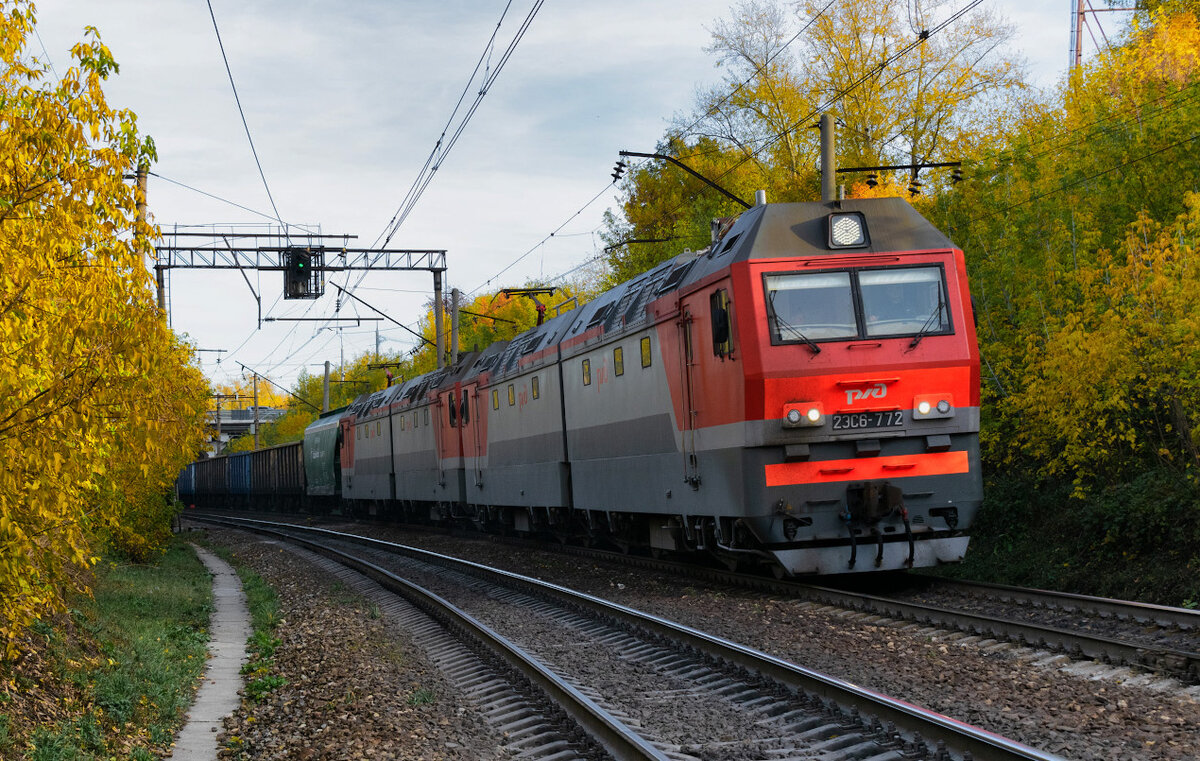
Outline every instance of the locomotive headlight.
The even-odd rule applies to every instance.
[[[955,410],[952,396],[944,394],[922,395],[914,398],[913,418],[917,420],[928,419],[943,419],[955,417]]]
[[[828,244],[830,248],[848,248],[865,246],[869,243],[865,218],[860,212],[844,212],[831,214],[827,219]]]
[[[823,404],[818,402],[802,402],[787,404],[784,411],[783,427],[787,428],[810,427],[818,427],[824,425],[825,420]]]

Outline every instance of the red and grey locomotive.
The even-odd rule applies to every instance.
[[[825,203],[761,204],[723,228],[708,250],[685,253],[520,336],[465,355],[456,365],[360,398],[336,418],[314,422],[305,439],[307,482],[335,486],[340,500],[363,512],[391,512],[422,520],[465,520],[491,531],[548,533],[652,551],[705,553],[733,565],[766,565],[787,574],[829,574],[926,566],[960,560],[967,549],[967,530],[982,498],[978,445],[979,359],[962,252],[902,199],[867,199]]]

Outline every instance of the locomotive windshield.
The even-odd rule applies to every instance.
[[[942,286],[942,270],[938,267],[923,267],[858,272],[858,277],[865,319],[866,334],[870,337],[940,333],[948,330],[948,316]]]
[[[764,279],[768,316],[773,342],[782,343],[845,339],[932,335],[950,332],[949,313],[945,292],[943,269],[938,266],[914,267],[808,273],[785,273],[766,275]]]
[[[771,318],[773,337],[784,342],[844,338],[852,338],[858,335],[849,272],[825,272],[823,273],[772,275],[766,277],[769,314]]]

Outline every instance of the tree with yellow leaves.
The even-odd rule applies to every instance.
[[[1200,20],[1194,12],[1161,9],[1137,19],[1124,44],[1099,56],[1065,82],[1055,100],[1032,107],[1008,127],[1006,139],[974,165],[956,191],[939,199],[931,215],[966,252],[979,319],[981,351],[985,362],[985,439],[991,460],[1073,478],[1078,494],[1097,486],[1113,486],[1158,465],[1200,476],[1191,441],[1197,420],[1184,342],[1195,319],[1187,294],[1192,282],[1195,199],[1186,192],[1200,181],[1195,125],[1200,117]],[[1167,345],[1180,356],[1168,360]]]
[[[700,93],[694,112],[676,119],[675,126],[658,146],[658,152],[671,156],[745,200],[764,189],[771,203],[820,200],[819,137],[813,127],[823,108],[836,118],[839,166],[908,165],[970,158],[995,137],[1000,115],[1013,111],[1013,95],[1024,88],[1020,65],[1004,49],[1014,30],[987,7],[957,17],[947,0],[924,0],[907,4],[870,0],[851,3],[801,2],[786,6],[776,0],[744,0],[714,26],[709,50],[726,73],[723,81]],[[611,283],[624,281],[689,248],[695,250],[709,245],[711,219],[740,213],[742,208],[671,165],[640,161],[622,183],[622,215],[608,215],[604,238],[610,246]],[[896,177],[883,175],[879,190],[852,187],[857,177],[846,177],[854,196],[896,195]],[[921,175],[931,192],[949,187],[949,170]]]
[[[1200,480],[1200,360],[1194,351],[1200,340],[1200,194],[1185,193],[1185,210],[1170,224],[1159,224],[1142,212],[1114,251],[1101,252],[1097,266],[1080,270],[1078,307],[1053,319],[1047,327],[1048,339],[1032,347],[1026,388],[1006,401],[1006,406],[1026,422],[1017,443],[1046,464],[1049,471],[1074,476],[1078,487],[1092,483],[1095,473],[1129,476],[1130,466],[1156,460],[1180,474]]]
[[[944,161],[947,151],[990,131],[994,108],[1003,108],[1004,94],[1024,87],[1019,64],[1004,50],[1015,31],[995,11],[983,6],[959,17],[956,4],[943,0],[920,0],[903,4],[882,0],[835,3],[813,0],[795,3],[791,12],[776,0],[745,0],[733,8],[730,17],[716,22],[710,49],[727,72],[725,81],[700,95],[696,116],[679,125],[683,136],[699,135],[716,139],[777,173],[803,182],[818,159],[818,141],[810,128],[825,107],[839,123],[838,155],[840,165],[872,166]]]
[[[153,144],[138,133],[134,114],[108,106],[102,84],[118,67],[93,28],[72,50],[74,64],[58,81],[26,51],[35,23],[34,6],[26,0],[0,0],[0,247],[5,265],[0,269],[0,613],[0,640],[8,657],[17,656],[20,633],[31,621],[61,606],[63,592],[106,544],[135,558],[149,557],[168,525],[164,497],[180,468],[199,449],[207,387],[188,350],[169,330],[155,304],[144,254],[151,230],[137,218],[135,188],[122,179],[154,157]]]

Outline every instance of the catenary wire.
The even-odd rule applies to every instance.
[[[433,176],[455,144],[482,101],[529,27],[545,0],[537,0],[492,73],[485,79],[473,103],[448,142],[443,146],[445,134],[449,129],[477,73],[493,48],[496,37],[511,4],[511,0],[506,5],[500,19],[459,99],[442,133],[396,214],[372,246],[378,245],[381,239],[385,247],[405,220],[431,181]],[[351,274],[347,273],[343,285],[347,293],[352,295],[357,287],[361,285],[368,272],[364,271],[351,283]],[[335,312],[339,312],[343,296],[339,292]]]
[[[230,200],[194,187],[152,171],[149,175],[180,187],[262,217],[276,221],[278,221],[277,217],[242,205]],[[299,225],[292,225],[308,232],[312,232]]]
[[[461,97],[419,176],[410,189],[397,213],[389,224],[383,239],[385,247],[407,218],[456,143],[527,31],[545,0],[536,0],[520,27],[502,54],[494,69],[485,78],[474,100],[448,140],[444,137],[462,103]],[[511,5],[511,0],[505,7],[504,13],[486,48],[467,85],[473,81],[481,63],[493,45],[503,19]]]
[[[512,2],[508,0],[496,25],[467,82],[438,139],[413,183],[393,217],[371,246],[374,247],[398,222],[400,215],[415,192],[423,176],[437,156],[438,151],[469,91],[480,69],[484,64],[489,53],[492,49]]]
[[[757,76],[829,10],[836,0],[831,0],[809,19],[805,25],[777,50],[768,57],[761,66],[756,67],[755,72],[711,106],[706,114],[697,118],[685,131],[692,129],[716,108],[725,103]],[[520,255],[501,270],[467,293],[471,295],[486,287],[518,263],[526,258],[556,235],[568,223],[589,207],[615,184],[615,180],[603,188],[599,193],[586,203],[553,231],[524,253]],[[601,257],[595,257],[586,263],[569,271],[573,272],[598,260]],[[600,227],[596,227],[587,234],[594,234]],[[646,162],[641,160],[639,166]]]
[[[276,219],[283,229],[285,237],[288,237],[288,225],[283,222],[271,192],[252,137],[236,87],[230,66],[228,61],[212,6],[211,0],[206,0],[222,57],[245,132],[257,167]]]

